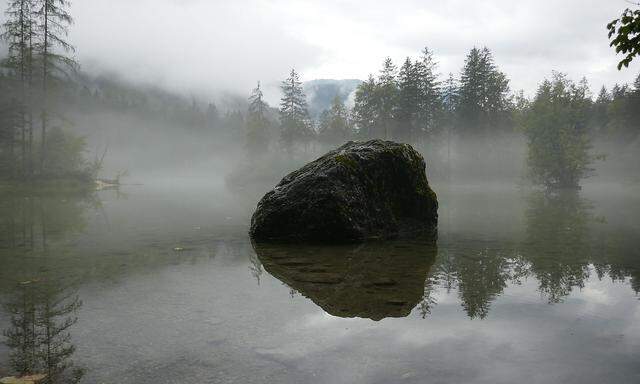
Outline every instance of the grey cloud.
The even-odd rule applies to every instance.
[[[298,39],[287,31],[272,8],[260,1],[233,1],[116,0],[75,1],[72,11],[76,20],[70,36],[78,49],[78,56],[87,70],[98,72],[103,70],[116,71],[127,79],[155,83],[179,90],[206,93],[225,91],[248,92],[260,78],[266,81],[285,76],[291,66],[307,67],[317,63],[321,49]]]
[[[539,82],[553,70],[567,71],[572,78],[587,77],[594,88],[619,82],[631,82],[640,70],[638,62],[620,73],[615,67],[618,59],[608,44],[605,25],[629,5],[623,1],[579,0],[520,0],[471,1],[399,0],[395,2],[264,0],[215,1],[211,0],[85,0],[74,2],[72,11],[76,20],[71,32],[71,39],[78,48],[78,56],[88,71],[116,71],[127,79],[149,82],[182,91],[208,95],[225,91],[248,93],[259,79],[265,84],[269,101],[277,101],[277,83],[286,76],[291,67],[297,67],[305,81],[315,78],[365,78],[368,74],[377,72],[384,57],[389,55],[398,63],[406,56],[417,56],[424,46],[430,46],[441,64],[441,73],[459,73],[468,50],[474,46],[487,46],[493,50],[497,63],[510,78],[513,89],[524,89],[531,95]]]

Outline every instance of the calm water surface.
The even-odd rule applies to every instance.
[[[640,196],[638,188],[588,184],[581,192],[552,195],[511,186],[434,186],[441,202],[438,240],[430,238],[334,247],[253,245],[247,235],[249,217],[262,190],[229,192],[222,184],[199,184],[172,180],[100,192],[93,196],[2,196],[0,203],[0,326],[7,335],[17,335],[26,319],[35,318],[40,330],[49,326],[71,336],[65,343],[76,347],[62,359],[74,366],[58,372],[58,377],[69,378],[76,367],[84,370],[84,383],[452,383],[639,383],[640,377]],[[19,343],[0,346],[0,376],[12,373],[29,362],[29,349]],[[47,342],[40,334],[36,343]]]

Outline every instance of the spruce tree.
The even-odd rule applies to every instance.
[[[269,144],[268,142],[269,138],[268,134],[270,124],[266,116],[267,111],[269,107],[263,98],[263,94],[260,85],[259,81],[256,88],[252,92],[249,98],[249,105],[247,113],[247,137],[246,148],[251,158],[255,158],[260,156],[267,152]]]
[[[611,101],[608,106],[607,111],[608,118],[607,133],[617,138],[625,141],[629,141],[633,139],[633,134],[630,134],[629,129],[634,123],[632,118],[633,114],[631,108],[630,97],[633,91],[628,85],[624,85],[614,84],[611,90]]]
[[[49,106],[49,93],[52,84],[62,76],[68,77],[70,73],[76,70],[78,65],[68,54],[75,52],[75,48],[66,41],[69,26],[74,22],[67,9],[71,3],[67,0],[34,0],[34,9],[38,24],[36,35],[39,41],[35,45],[35,55],[40,67],[40,78],[42,89],[41,134],[40,173],[43,173],[47,154],[46,138],[50,117]]]
[[[609,120],[607,111],[608,107],[611,102],[611,96],[604,85],[600,90],[597,98],[595,102],[592,116],[591,120],[592,129],[600,134],[604,133],[608,124]]]
[[[478,129],[478,125],[481,123],[483,102],[482,97],[482,89],[487,76],[486,69],[482,64],[481,51],[474,47],[466,57],[460,80],[458,111],[458,116],[463,130],[467,130]]]
[[[377,85],[378,90],[377,94],[378,114],[379,123],[382,131],[382,134],[385,139],[389,139],[393,129],[394,114],[397,106],[398,88],[396,77],[396,68],[391,59],[388,56],[384,61],[383,66],[378,79]]]
[[[633,84],[633,89],[629,95],[629,117],[630,123],[629,128],[634,138],[638,138],[640,134],[640,75],[639,73]]]
[[[6,12],[7,20],[3,25],[2,39],[6,41],[8,46],[8,55],[3,65],[10,70],[14,80],[12,89],[19,95],[19,102],[12,106],[18,108],[14,113],[18,116],[17,129],[19,134],[20,156],[19,161],[15,161],[13,168],[20,164],[20,173],[22,178],[26,178],[29,171],[28,166],[31,161],[30,128],[31,117],[30,104],[30,90],[33,66],[32,53],[32,44],[35,24],[32,0],[10,0]]]
[[[446,81],[444,82],[442,92],[442,98],[443,110],[446,117],[446,121],[450,122],[453,125],[455,118],[456,111],[458,106],[459,98],[459,88],[458,83],[452,73],[450,73]]]
[[[20,376],[36,373],[39,366],[37,357],[38,339],[38,334],[36,326],[36,299],[34,291],[30,284],[21,284],[18,288],[14,297],[7,301],[4,306],[10,317],[10,327],[6,329],[3,333],[5,337],[5,343],[10,350],[9,355],[9,361],[12,369]]]
[[[479,49],[474,47],[467,56],[460,80],[458,110],[459,126],[465,134],[484,134],[501,128],[505,125],[509,109],[509,101],[508,94],[509,90],[508,81],[503,73],[498,70],[494,63],[492,54],[487,48]]]
[[[293,147],[296,142],[306,142],[310,135],[309,117],[306,99],[299,76],[293,68],[288,79],[282,82],[281,87],[283,94],[280,105],[281,142],[285,150],[290,153],[293,151]]]
[[[439,83],[437,79],[437,63],[433,57],[433,54],[426,46],[422,52],[422,57],[415,65],[420,84],[420,101],[418,117],[418,133],[421,137],[425,137],[434,134],[439,125],[439,120],[442,113],[442,97]]]
[[[335,95],[330,109],[323,111],[320,121],[320,130],[319,135],[321,140],[332,145],[343,143],[349,138],[352,132],[348,111],[339,95]]]
[[[451,177],[451,155],[452,135],[455,129],[457,122],[457,116],[456,118],[457,111],[459,92],[458,84],[452,73],[450,73],[443,86],[442,95],[442,113],[440,123],[446,132],[447,150],[447,175]]]
[[[76,313],[82,305],[82,301],[72,291],[50,284],[45,283],[38,300],[37,313],[34,321],[39,330],[39,337],[38,341],[39,347],[38,355],[41,361],[43,371],[46,375],[46,383],[78,383],[84,374],[84,370],[80,368],[73,368],[72,356],[75,352],[75,347],[71,342],[70,328],[77,323]]]
[[[421,88],[419,72],[419,63],[413,64],[411,60],[408,56],[400,69],[398,76],[398,88],[397,107],[395,113],[397,131],[394,136],[402,140],[409,142],[413,142],[416,137],[418,115],[420,111],[421,97]]]
[[[375,137],[379,121],[378,85],[372,74],[369,76],[368,80],[360,84],[356,89],[353,112],[355,121],[357,128],[357,134],[362,138],[367,139]]]
[[[13,371],[20,376],[41,373],[47,376],[40,382],[49,384],[62,383],[77,383],[83,376],[84,370],[73,366],[72,356],[76,350],[71,341],[70,329],[77,321],[76,313],[83,304],[73,290],[60,286],[57,282],[41,281],[31,281],[21,284],[13,297],[4,304],[10,316],[10,327],[4,332],[5,343],[9,348],[10,365]]]

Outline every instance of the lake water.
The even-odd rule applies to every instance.
[[[438,237],[334,247],[253,245],[247,235],[250,216],[263,189],[229,192],[223,184],[196,184],[189,180],[156,181],[89,196],[2,196],[0,212],[0,326],[15,343],[0,346],[0,375],[13,374],[16,367],[34,365],[32,352],[50,344],[62,357],[49,366],[61,381],[70,380],[76,367],[85,371],[81,382],[94,383],[634,383],[640,382],[640,192],[639,188],[589,184],[580,192],[551,195],[511,185],[434,185],[440,201]],[[36,329],[32,344],[20,329]],[[44,337],[46,329],[60,330],[58,337]],[[57,369],[73,361],[73,368]]]

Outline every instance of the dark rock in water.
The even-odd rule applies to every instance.
[[[406,317],[423,299],[425,292],[425,283],[438,251],[434,240],[399,240],[388,242],[372,242],[357,246],[349,245],[334,245],[330,246],[263,243],[253,243],[259,261],[267,272],[307,298],[333,316],[369,318],[376,321],[389,317]]]
[[[345,242],[377,238],[391,238],[418,231],[434,229],[437,224],[437,211],[438,205],[436,195],[429,186],[425,172],[425,163],[423,157],[409,145],[379,140],[365,142],[349,142],[286,176],[276,187],[261,199],[252,218],[250,234],[254,240]]]

